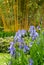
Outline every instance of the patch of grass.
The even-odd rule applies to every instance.
[[[7,65],[8,61],[9,63],[10,55],[6,53],[0,53],[0,65]]]

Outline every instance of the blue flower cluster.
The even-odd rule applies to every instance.
[[[23,36],[27,33],[26,30],[18,30],[20,31],[16,32],[16,36],[15,34],[13,42],[10,43],[10,47],[9,48],[11,56],[14,56],[16,53],[17,52],[16,49],[15,45],[18,43],[18,48],[21,50],[22,49],[24,53],[27,53],[27,51],[30,51],[30,47],[26,44],[23,37],[21,36]],[[34,26],[30,26],[29,30],[29,34],[32,39],[33,40],[37,39],[35,38],[39,36],[37,32],[36,31]],[[31,59],[30,58],[29,65],[33,65],[33,60]],[[33,43],[34,42],[29,43],[32,45]]]
[[[33,63],[34,63],[32,59],[29,60],[29,65],[33,65]]]
[[[9,50],[12,57],[15,53],[15,51],[14,42],[10,42],[10,45]]]
[[[23,37],[26,33],[26,30],[18,30],[20,31],[16,32],[16,34],[14,38],[15,44],[16,42],[23,43],[24,42],[22,38],[22,35]]]
[[[29,50],[29,47],[26,45],[24,45],[24,41],[22,37],[23,36],[25,35],[26,31],[24,30],[18,30],[20,31],[16,32],[16,34],[14,38],[14,41],[10,43],[10,48],[9,46],[10,52],[10,54],[13,56],[15,52],[15,49],[14,44],[18,43],[16,42],[20,43],[19,46],[20,49],[23,49],[24,53],[25,52]]]
[[[34,39],[35,41],[36,37],[38,37],[38,33],[36,31],[34,26],[30,26],[29,33],[30,31],[30,38],[31,36],[33,41]]]

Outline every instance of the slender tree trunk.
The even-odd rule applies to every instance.
[[[28,5],[27,7],[28,3],[28,0],[26,0],[26,11],[25,22],[25,28],[27,31],[29,26],[28,25]]]
[[[13,6],[15,18],[15,31],[18,31],[18,0],[14,3],[16,4]]]
[[[2,12],[2,9],[0,7],[0,13],[2,18],[4,29],[5,32],[7,27],[7,25],[6,27],[5,18]]]
[[[5,1],[4,5],[5,5],[6,16],[7,16],[5,19],[5,21],[6,27],[5,27],[8,32],[10,28],[9,22],[9,19],[7,19],[8,17],[8,15],[10,11],[9,9],[8,0],[3,0]]]

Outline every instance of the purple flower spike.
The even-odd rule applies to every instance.
[[[12,42],[11,41],[9,49],[11,56],[14,55],[15,48],[14,47],[14,43]]]
[[[22,39],[22,35],[23,35],[27,32],[24,30],[18,30],[20,31],[16,32],[16,34],[14,38],[15,43],[16,42],[23,43],[25,41]]]
[[[34,26],[30,26],[30,38],[31,36],[33,41],[34,39],[35,41],[36,37],[38,37],[38,33],[36,31]]]
[[[35,31],[35,27],[34,26],[30,26],[29,32],[31,33],[34,29]]]
[[[13,55],[14,55],[14,52],[15,48],[11,48],[10,50],[10,54]]]
[[[22,38],[19,38],[17,41],[17,42],[22,43],[24,42]]]
[[[24,45],[24,48],[27,50],[29,50],[29,47],[26,45]]]
[[[41,30],[40,26],[37,26],[37,29],[40,30]]]
[[[33,65],[31,62],[29,65]]]
[[[30,48],[26,45],[24,45],[24,50],[23,48],[24,52],[26,52],[30,50]]]
[[[9,51],[10,49],[10,54],[13,55],[15,50],[15,48],[11,45],[10,44]]]
[[[14,43],[15,42],[10,42],[10,45],[13,45]]]
[[[24,35],[26,32],[26,30],[21,30],[21,34]]]
[[[31,58],[29,61],[29,65],[33,65],[33,60]]]

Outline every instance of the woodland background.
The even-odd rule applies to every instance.
[[[43,28],[44,26],[44,0],[0,0],[0,30],[4,29],[2,30],[7,31],[18,31],[20,29],[24,29],[28,30],[29,26],[32,24],[36,26],[42,23]]]

